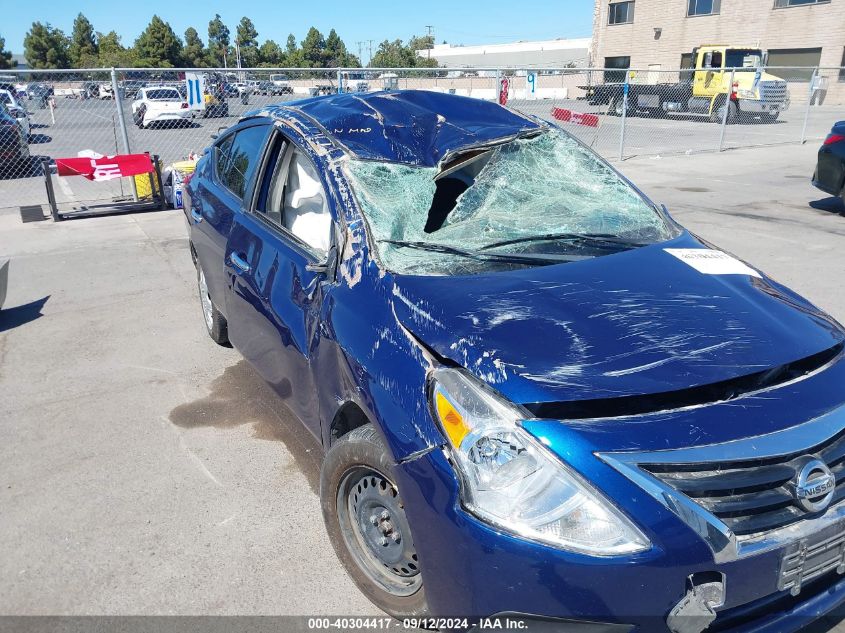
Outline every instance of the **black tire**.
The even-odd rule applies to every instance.
[[[723,119],[723,108],[725,104],[725,100],[723,99],[715,104],[710,114],[711,121],[715,123],[721,123]],[[727,115],[727,124],[731,124],[736,120],[737,114],[737,107],[735,102],[729,100],[727,103],[728,110]]]
[[[141,105],[133,116],[134,121],[138,128],[143,129],[144,127],[144,118],[146,110],[146,105]]]
[[[198,290],[203,318],[209,336],[218,344],[226,347],[230,346],[228,334],[227,322],[225,318],[214,305],[209,293],[204,274],[201,267],[197,261],[197,276]]]
[[[765,113],[761,114],[761,121],[765,123],[775,123],[778,119],[780,112],[776,112],[774,113]]]
[[[396,618],[424,616],[429,613],[417,558],[401,498],[393,480],[390,454],[373,425],[369,424],[355,429],[336,442],[327,453],[322,464],[320,492],[323,515],[328,534],[339,558],[357,586],[379,608]]]

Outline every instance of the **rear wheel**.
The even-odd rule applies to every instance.
[[[210,294],[205,276],[201,266],[197,262],[198,288],[204,321],[209,335],[214,341],[220,345],[225,346],[229,345],[226,320],[213,304]]]
[[[331,447],[324,460],[321,472],[321,504],[328,533],[339,558],[352,578],[364,594],[381,609],[397,618],[425,615],[428,611],[420,568],[403,502],[393,478],[389,452],[373,426],[365,425],[352,431]]]

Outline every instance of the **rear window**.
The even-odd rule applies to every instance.
[[[146,93],[147,98],[151,100],[167,100],[169,101],[174,100],[181,101],[182,99],[180,93],[174,89],[156,89],[152,90],[148,90]]]

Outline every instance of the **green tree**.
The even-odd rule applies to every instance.
[[[355,56],[349,53],[345,44],[333,28],[326,39],[325,54],[324,53],[325,65],[328,67],[359,67],[360,63]]]
[[[138,65],[138,60],[133,49],[128,49],[123,46],[121,42],[121,37],[113,30],[108,33],[97,33],[97,39],[99,47],[99,67],[133,67]]]
[[[12,60],[12,52],[5,50],[5,39],[0,35],[0,69],[9,69],[14,67]]]
[[[182,63],[185,67],[194,68],[206,67],[207,52],[203,43],[196,29],[190,26],[185,32],[184,36],[184,45],[181,52]]]
[[[182,47],[182,43],[169,24],[155,14],[146,29],[141,34],[135,42],[135,51],[142,66],[153,67],[174,67],[179,65]]]
[[[373,56],[369,65],[378,68],[415,67],[415,54],[410,48],[405,46],[400,38],[393,41],[385,40],[379,44],[377,51]]]
[[[228,62],[230,39],[230,30],[223,22],[220,15],[216,14],[214,19],[209,22],[208,29],[208,45],[210,62],[214,66],[227,66]]]
[[[32,24],[24,39],[24,55],[30,67],[36,69],[68,68],[70,64],[68,39],[62,31],[53,27],[49,23],[43,24],[37,21]]]
[[[259,65],[265,67],[279,67],[285,65],[285,53],[275,41],[271,40],[266,40],[261,46],[258,51]]]
[[[73,29],[70,41],[69,52],[70,60],[73,66],[77,68],[81,68],[95,66],[99,60],[99,49],[92,24],[81,12],[75,19],[73,25]]]
[[[292,33],[288,35],[286,43],[286,54],[291,55],[295,53],[298,47],[295,36]]]
[[[301,44],[302,48],[302,57],[307,67],[325,67],[326,40],[320,31],[312,26]]]
[[[431,67],[435,68],[440,66],[435,58],[430,57],[430,53],[425,53],[419,54],[418,51],[425,51],[434,47],[434,38],[430,35],[420,37],[412,36],[409,42],[408,47],[412,52],[414,56],[414,67]]]
[[[248,17],[244,16],[236,28],[237,43],[240,50],[241,62],[242,67],[254,67],[258,65],[259,58],[258,45],[258,33],[253,23]]]

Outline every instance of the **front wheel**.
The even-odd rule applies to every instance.
[[[361,591],[382,610],[397,618],[427,615],[428,609],[419,564],[403,502],[393,477],[389,452],[373,426],[365,425],[352,431],[331,447],[322,464],[320,494],[324,519],[329,536],[340,560]]]
[[[728,108],[726,122],[729,124],[733,123],[736,119],[737,113],[737,107],[735,102],[731,101],[722,101],[718,106],[713,108],[710,117],[712,122],[717,123],[721,123],[725,118],[725,108]]]
[[[779,117],[780,112],[775,112],[773,113],[765,113],[761,114],[761,121],[765,123],[773,123],[777,121]]]

